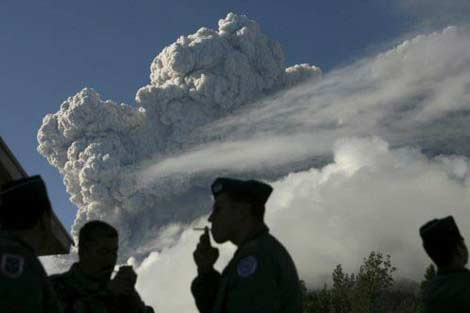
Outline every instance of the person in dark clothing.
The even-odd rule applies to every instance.
[[[153,309],[144,304],[134,287],[137,277],[131,266],[121,266],[114,279],[110,279],[117,261],[118,241],[118,232],[113,226],[101,221],[90,221],[83,226],[79,233],[79,262],[72,265],[69,271],[61,274],[52,275],[50,279],[64,307],[65,313],[117,313],[121,312],[132,313],[154,313]]]
[[[217,178],[211,187],[214,198],[213,210],[209,218],[212,227],[211,232],[214,239],[217,243],[231,242],[237,246],[237,250],[229,263],[221,274],[215,270],[213,266],[219,255],[218,249],[211,245],[208,228],[206,227],[193,254],[195,262],[197,266],[198,274],[191,284],[191,290],[197,307],[200,313],[245,313],[256,312],[285,313],[289,312],[296,313],[302,313],[302,296],[300,282],[295,265],[288,252],[278,240],[271,235],[264,221],[265,204],[272,191],[272,187],[264,183],[252,180],[246,181],[228,178]]]
[[[46,228],[50,227],[50,218],[52,210],[47,193],[46,187],[40,176],[34,176],[27,178],[13,181],[2,186],[0,198],[0,313],[59,313],[63,310],[54,291],[48,281],[46,273],[36,254],[47,244]]]
[[[470,312],[470,271],[465,268],[469,257],[467,247],[452,216],[450,216],[440,219],[435,219],[427,223],[420,228],[420,233],[425,251],[436,265],[438,269],[437,275],[428,283],[423,293],[423,305],[425,313],[457,313]]]

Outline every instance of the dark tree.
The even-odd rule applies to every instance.
[[[390,255],[384,255],[379,252],[371,252],[369,256],[365,258],[357,274],[349,274],[344,272],[341,265],[337,265],[332,274],[333,285],[329,289],[326,283],[322,289],[312,290],[307,290],[303,281],[301,282],[304,289],[305,303],[304,313],[419,313],[420,291],[425,286],[426,282],[433,278],[435,274],[435,269],[432,265],[426,270],[425,279],[421,284],[411,280],[401,280],[396,283],[392,275],[397,269],[392,265]]]

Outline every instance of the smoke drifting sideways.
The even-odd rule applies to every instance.
[[[202,177],[208,173],[250,173],[272,176],[273,194],[267,204],[266,220],[271,230],[289,249],[297,265],[301,277],[309,287],[321,288],[325,282],[331,283],[331,273],[338,263],[348,272],[357,272],[363,258],[374,250],[392,255],[392,264],[398,268],[395,278],[421,280],[426,266],[430,263],[422,248],[417,228],[430,219],[450,215],[455,217],[465,239],[470,237],[470,144],[470,36],[460,28],[450,27],[438,32],[417,36],[383,53],[324,75],[321,81],[304,83],[251,104],[200,129],[199,135],[204,143],[149,165],[140,175],[144,183],[187,174]],[[205,224],[207,216],[202,216],[191,224],[174,223],[163,229],[158,238],[168,243],[163,249],[153,252],[141,262],[130,260],[138,269],[139,276],[138,289],[144,299],[163,312],[197,312],[188,287],[196,272],[191,255],[199,236],[189,226]],[[217,267],[221,270],[231,256],[235,247],[223,245]]]
[[[153,234],[163,225],[176,220],[189,221],[203,212],[207,212],[207,207],[197,210],[193,206],[200,196],[187,193],[193,184],[185,177],[175,177],[150,184],[141,189],[136,182],[138,170],[144,168],[147,162],[158,160],[174,153],[187,150],[201,141],[196,135],[198,129],[257,100],[308,79],[314,79],[322,76],[319,68],[305,64],[285,68],[280,44],[264,36],[257,23],[244,16],[229,13],[225,19],[220,20],[218,30],[203,28],[188,36],[183,36],[162,51],[151,64],[150,84],[141,88],[136,95],[137,107],[102,100],[99,94],[91,89],[86,88],[66,100],[57,113],[46,116],[38,133],[38,151],[64,175],[64,181],[71,200],[79,209],[73,228],[74,236],[84,222],[91,219],[104,219],[116,225],[121,235],[121,244],[123,257],[138,254],[147,238],[141,234]],[[204,195],[207,191],[207,181],[203,181]],[[180,201],[174,202],[176,194]]]
[[[302,276],[309,286],[322,286],[336,265],[341,263],[347,271],[356,271],[364,256],[374,249],[391,254],[393,264],[399,268],[398,276],[419,279],[428,261],[422,250],[417,228],[429,219],[454,214],[464,236],[468,238],[470,198],[469,180],[470,130],[470,36],[460,28],[450,27],[438,32],[415,37],[386,52],[323,75],[319,81],[320,70],[304,64],[284,70],[280,64],[275,71],[259,70],[264,62],[255,61],[258,48],[271,47],[271,54],[265,53],[258,57],[274,60],[279,47],[258,32],[259,27],[244,17],[229,14],[216,32],[203,29],[165,49],[152,64],[151,84],[137,92],[137,108],[101,100],[97,93],[87,89],[68,99],[57,114],[47,116],[39,133],[39,149],[61,172],[72,200],[80,207],[74,230],[86,220],[96,218],[105,219],[118,226],[124,240],[121,244],[122,256],[137,268],[139,274],[138,289],[145,300],[162,312],[196,312],[189,290],[189,285],[196,272],[191,256],[199,235],[191,230],[191,226],[205,224],[210,203],[208,185],[214,176],[231,175],[256,177],[270,181],[275,189],[267,207],[267,221],[272,231],[290,250]],[[236,55],[245,49],[249,67],[242,70],[241,64],[232,69],[228,49],[215,65],[206,59],[207,54],[216,56],[217,48],[204,46],[217,42],[217,47],[232,47]],[[217,268],[221,268],[230,257],[235,247],[223,246]],[[247,36],[257,43],[252,51],[238,36]]]
[[[441,156],[429,158],[418,150],[408,147],[393,149],[383,140],[377,137],[364,138],[344,138],[333,144],[333,161],[322,167],[290,174],[273,182],[274,191],[267,204],[266,220],[273,234],[280,239],[289,250],[295,260],[300,276],[310,288],[322,288],[324,283],[331,284],[331,274],[337,264],[341,264],[346,272],[357,272],[364,258],[373,250],[391,254],[392,264],[399,269],[394,276],[397,280],[404,278],[421,281],[425,268],[430,262],[422,248],[417,228],[432,218],[454,214],[464,237],[469,238],[470,221],[469,217],[470,199],[470,160],[462,156]],[[160,238],[179,238],[161,250],[152,252],[143,262],[130,261],[138,270],[139,277],[137,288],[144,299],[161,312],[197,312],[189,288],[190,283],[197,273],[191,256],[200,234],[181,224],[172,224],[165,228]],[[226,245],[219,246],[221,256],[216,266],[220,271],[234,253],[234,246]],[[206,216],[194,221],[192,225],[204,224]],[[180,230],[184,232],[179,236],[175,236]]]
[[[300,169],[304,169],[313,164],[321,165],[329,161],[334,141],[345,137],[379,136],[395,147],[410,146],[417,147],[430,157],[442,154],[453,154],[470,155],[469,109],[470,97],[470,38],[463,29],[448,27],[442,31],[415,37],[378,56],[363,59],[349,66],[325,74],[321,81],[304,83],[258,101],[208,125],[200,130],[199,135],[204,143],[188,151],[160,160],[142,172],[141,179],[144,183],[185,173],[200,174],[206,172],[226,169],[265,172],[282,172],[283,165],[289,164],[286,169],[291,171],[301,164]]]

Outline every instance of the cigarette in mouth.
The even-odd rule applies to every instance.
[[[205,231],[205,227],[193,227],[193,230],[196,231]],[[207,229],[210,230],[210,228]]]

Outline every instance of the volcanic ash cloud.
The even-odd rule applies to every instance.
[[[204,224],[211,202],[208,186],[214,176],[231,175],[260,178],[271,182],[275,190],[269,202],[266,218],[273,232],[291,251],[302,277],[309,286],[322,286],[336,264],[342,263],[347,271],[355,271],[364,256],[374,249],[391,254],[400,276],[419,279],[428,261],[419,242],[418,227],[429,219],[454,213],[463,232],[467,236],[469,210],[470,102],[470,38],[464,30],[454,27],[413,38],[385,52],[322,75],[319,69],[305,64],[284,68],[280,46],[262,34],[258,25],[244,16],[230,14],[219,23],[218,31],[203,28],[192,35],[182,37],[161,52],[152,63],[150,83],[137,92],[135,107],[103,100],[93,89],[85,89],[65,101],[57,113],[47,115],[38,134],[39,150],[62,174],[72,201],[79,207],[74,232],[87,220],[98,218],[106,220],[117,226],[121,235],[121,258],[134,264],[139,272],[138,288],[146,302],[153,304],[160,312],[196,312],[187,287],[196,273],[191,254],[198,237],[189,227]],[[222,250],[219,268],[230,258],[233,248]]]
[[[301,279],[305,280],[309,287],[322,288],[324,283],[331,283],[331,274],[337,264],[342,264],[346,272],[357,272],[363,258],[373,250],[392,255],[392,264],[399,269],[395,275],[396,280],[403,278],[421,280],[426,267],[430,262],[422,248],[418,227],[433,218],[454,215],[464,237],[469,238],[470,178],[469,159],[464,157],[446,157],[442,156],[430,158],[415,149],[409,148],[392,149],[386,141],[376,137],[363,138],[345,138],[333,144],[333,160],[324,166],[294,173],[273,182],[274,191],[267,204],[266,219],[272,233],[286,245],[295,260]],[[141,264],[136,264],[139,272],[138,290],[144,298],[162,312],[197,312],[189,288],[190,283],[197,273],[192,257],[200,232],[194,232],[190,226],[204,224],[204,217],[187,226],[179,224],[171,225],[159,236],[169,243],[163,249],[152,253]],[[222,269],[233,253],[234,247],[227,244],[220,246],[221,256],[215,267]]]
[[[198,143],[197,129],[259,99],[306,80],[320,77],[321,71],[316,67],[304,64],[288,68],[284,67],[283,54],[280,45],[263,34],[258,24],[244,16],[232,14],[219,21],[218,31],[203,27],[193,34],[181,37],[174,43],[164,49],[151,64],[150,84],[139,89],[136,96],[137,106],[119,105],[110,100],[104,100],[92,89],[86,88],[65,101],[58,112],[46,116],[38,133],[38,151],[64,175],[64,181],[71,200],[79,209],[73,229],[74,235],[85,221],[98,218],[106,220],[116,225],[121,233],[121,245],[131,251],[143,241],[140,235],[174,220],[187,219],[197,216],[195,209],[183,201],[176,206],[169,200],[176,194],[184,193],[191,185],[187,178],[176,177],[138,188],[136,173],[150,160],[158,160],[170,154],[187,149]],[[186,200],[195,201],[190,195]],[[124,250],[123,255],[131,254]]]

